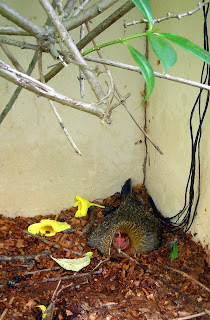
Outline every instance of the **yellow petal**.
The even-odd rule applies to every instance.
[[[72,227],[68,224],[64,222],[60,222],[53,220],[48,219],[44,219],[40,221],[40,223],[33,224],[28,227],[28,231],[34,234],[36,234],[40,232],[42,235],[49,236],[53,236],[58,232],[60,232],[69,228],[71,228]]]
[[[105,206],[99,205],[94,203],[90,203],[90,206],[96,206],[101,208],[105,208]]]
[[[78,201],[74,203],[73,207],[75,207],[79,206],[80,202],[81,201]]]
[[[28,231],[33,234],[36,234],[40,232],[40,228],[42,227],[41,221],[40,223],[36,223],[31,225],[28,227]]]
[[[87,215],[88,208],[89,208],[91,204],[90,203],[89,201],[77,195],[76,198],[78,200],[74,205],[74,207],[78,206],[78,209],[75,215],[75,217],[82,217]]]
[[[35,307],[39,307],[41,309],[42,313],[42,319],[44,319],[47,315],[46,309],[48,309],[43,305],[38,305]]]
[[[41,223],[45,226],[51,226],[55,231],[56,232],[60,232],[69,228],[71,228],[71,225],[67,224],[69,223],[61,222],[57,221],[48,219],[45,219],[41,220]]]

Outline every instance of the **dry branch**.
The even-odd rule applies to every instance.
[[[102,119],[104,113],[104,109],[101,105],[89,104],[60,94],[54,91],[54,89],[33,78],[14,69],[0,60],[0,76],[4,78],[9,81],[21,86],[26,89],[38,95],[40,95],[49,99],[71,107],[80,110],[94,115]]]
[[[10,35],[31,36],[36,34],[37,36],[44,35],[44,33],[42,34],[43,29],[38,27],[32,23],[28,25],[27,22],[29,21],[25,17],[13,9],[8,7],[2,2],[0,2],[0,12],[3,16],[9,20],[13,19],[10,13],[13,12],[17,20],[17,23],[13,21],[15,23],[20,27],[0,27],[0,34],[5,35]],[[92,19],[100,14],[116,3],[116,2],[120,0],[101,0],[85,10],[81,12],[77,15],[63,22],[65,28],[69,31],[76,28],[82,24]],[[48,35],[49,33],[53,34],[56,31],[54,26],[48,29]],[[21,26],[21,16],[24,22]]]
[[[83,72],[93,91],[98,99],[99,100],[103,99],[105,95],[103,91],[95,77],[91,71],[86,68],[87,64],[78,49],[73,40],[71,36],[67,31],[63,24],[60,21],[54,10],[48,0],[39,0],[44,9],[54,25],[58,33],[60,38],[63,42],[75,60],[80,63],[82,72]]]
[[[77,47],[80,51],[82,49],[96,37],[109,27],[111,25],[121,18],[123,16],[133,8],[134,8],[134,4],[129,0],[122,6],[113,13],[110,16],[97,26],[91,31],[81,40],[77,43]],[[63,69],[63,65],[59,64],[53,68],[49,73],[45,75],[45,81],[47,82]]]
[[[181,83],[192,86],[209,91],[210,91],[210,86],[204,84],[189,80],[178,77],[172,76],[168,74],[163,74],[154,71],[154,75],[157,77],[172,81],[176,82]],[[97,58],[89,56],[85,56],[85,60],[103,64],[112,66],[120,68],[127,70],[133,71],[141,73],[139,67],[138,67],[131,65],[114,61]]]
[[[31,35],[36,37],[36,38],[40,37],[41,33],[44,33],[44,31],[39,27],[26,18],[22,15],[13,9],[7,6],[5,3],[1,2],[0,3],[0,14],[6,18],[7,19],[11,21],[15,24],[23,29]]]
[[[176,14],[166,13],[168,14],[164,17],[156,19],[153,20],[153,23],[159,23],[163,21],[168,20],[172,18],[175,18],[179,20],[184,17],[189,16],[200,10],[201,8],[209,3],[210,3],[210,0],[208,0],[202,3],[198,3],[198,6],[194,9],[181,14]],[[141,23],[145,23],[149,22],[145,19],[141,19],[141,20],[129,22],[130,23],[124,23],[124,26],[125,28],[129,26],[134,25]]]

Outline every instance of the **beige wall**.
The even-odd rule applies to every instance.
[[[148,122],[148,134],[159,146],[165,155],[160,155],[148,144],[148,151],[147,174],[146,185],[155,202],[164,215],[171,216],[179,212],[184,203],[184,196],[185,188],[189,172],[191,156],[191,144],[189,126],[190,113],[200,89],[156,78],[156,83],[154,92],[149,100],[149,105],[147,110]],[[210,240],[210,172],[210,154],[209,143],[210,129],[209,125],[210,117],[209,109],[203,124],[201,146],[201,195],[196,218],[191,230],[193,234],[197,234],[196,239],[200,240],[204,246],[208,244]],[[202,46],[203,42],[203,23],[202,12],[200,11],[190,17],[183,18],[182,20],[172,19],[157,26],[161,28],[161,32],[169,32],[176,33],[191,40],[198,45]],[[178,54],[178,63],[167,72],[172,75],[199,82],[201,74],[202,62],[185,52],[180,48],[174,46]],[[184,1],[180,0],[176,1],[169,0],[165,1],[161,0],[161,5],[156,6],[156,1],[151,0],[151,5],[154,10],[154,18],[165,16],[167,12],[174,13],[183,13],[197,7],[197,1],[191,0]],[[157,66],[157,60],[150,51],[149,59],[156,71],[162,72],[162,66]],[[193,121],[194,128],[198,127],[198,113],[197,111],[194,123]]]
[[[55,104],[66,126],[83,155],[81,158],[74,151],[62,131],[46,99],[37,96],[24,90],[16,102],[12,110],[2,124],[0,130],[0,143],[1,147],[0,160],[1,165],[0,172],[0,212],[8,216],[25,215],[30,216],[38,214],[56,213],[63,209],[71,207],[75,201],[75,196],[78,194],[90,200],[106,197],[120,190],[121,186],[127,178],[132,177],[134,185],[142,181],[142,172],[141,163],[143,162],[144,150],[143,144],[134,144],[143,138],[139,130],[121,106],[112,112],[112,125],[101,125],[100,119],[65,106]],[[136,109],[140,100],[140,93],[144,87],[144,82],[140,75],[122,70],[112,69],[114,79],[122,95],[131,93],[128,104],[139,123],[144,124],[142,109]],[[80,99],[79,92],[78,71],[76,67],[69,66],[48,84],[59,92],[68,96]],[[137,26],[132,30],[123,28],[123,20],[130,21],[139,17],[138,9],[134,9],[102,35],[96,38],[98,44],[139,32],[144,28]],[[7,0],[7,4],[18,10],[27,17],[32,17],[34,22],[43,25],[45,20],[41,7],[37,1],[22,0],[21,2],[14,0]],[[131,63],[132,59],[124,46],[117,45],[112,48],[106,48],[101,52],[105,58]],[[1,94],[0,112],[5,108],[15,88],[13,85],[0,78]],[[9,47],[26,70],[33,53]],[[86,101],[92,102],[96,100],[86,82]],[[105,80],[109,83],[109,78],[102,74],[98,79],[107,92]],[[45,60],[45,71],[47,71],[46,67],[55,63],[49,56]],[[144,52],[145,47],[143,39],[135,46]],[[10,64],[1,51],[0,58]],[[110,13],[118,7],[114,6],[108,11]],[[7,24],[6,20],[1,18],[1,24]],[[79,36],[74,34],[77,42]],[[32,75],[38,77],[37,71]],[[32,39],[27,39],[30,43]],[[22,36],[18,39],[23,40]]]
[[[121,106],[112,113],[112,124],[102,126],[98,118],[64,106],[56,105],[72,137],[82,152],[82,158],[76,155],[60,128],[46,100],[24,91],[1,126],[0,131],[1,154],[0,183],[0,212],[8,216],[25,215],[30,216],[38,214],[56,213],[63,209],[70,207],[74,203],[76,193],[90,200],[108,196],[119,190],[124,180],[131,176],[134,185],[143,181],[142,168],[145,150],[143,144],[134,144],[144,138]],[[149,100],[147,112],[148,134],[164,153],[162,157],[148,142],[148,153],[146,185],[158,208],[167,216],[171,216],[178,212],[183,206],[185,188],[190,166],[190,145],[189,122],[190,112],[199,91],[199,89],[164,80],[156,79],[155,91]],[[201,148],[201,196],[196,219],[192,231],[205,246],[209,242],[209,167],[210,159],[208,139],[209,135],[209,111],[203,125]],[[138,74],[112,68],[113,76],[122,94],[132,93],[127,104],[142,127],[144,123],[143,107],[136,109],[140,100],[140,93],[144,87],[143,79]],[[175,19],[159,24],[162,32],[172,32],[185,36],[197,44],[202,45],[202,18],[201,11],[190,17],[184,18],[180,21]],[[178,54],[178,63],[167,73],[199,82],[202,62],[176,47]],[[72,97],[79,98],[78,72],[76,67],[70,66],[49,83],[59,92]],[[139,19],[138,11],[134,9],[96,40],[98,44],[121,37],[142,32],[144,27],[140,25],[124,29],[121,23]],[[155,18],[165,16],[167,12],[176,13],[185,12],[198,6],[196,0],[176,1],[166,0],[158,2],[150,0]],[[21,4],[14,0],[7,0],[7,4],[13,7],[42,25],[46,19],[37,1],[22,0]],[[123,46],[118,45],[112,48],[103,49],[104,58],[134,64]],[[0,112],[2,111],[13,93],[15,86],[0,78],[1,94]],[[10,48],[26,70],[33,52]],[[157,66],[157,59],[150,51],[149,59],[156,71],[162,72],[162,66]],[[87,84],[86,85],[87,93],[85,98],[87,102],[96,101]],[[135,47],[144,52],[145,48],[144,39],[135,42]],[[45,61],[45,72],[47,66],[53,64],[53,60],[48,57]],[[104,80],[108,80],[103,74],[99,80],[106,91]],[[0,59],[8,61],[0,51]],[[1,18],[1,23],[7,24],[5,19]],[[33,76],[38,77],[37,71]],[[74,35],[77,41],[78,36]]]

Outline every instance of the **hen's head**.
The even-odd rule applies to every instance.
[[[118,252],[123,251],[124,251],[130,247],[130,240],[127,234],[119,232],[116,232],[113,240],[113,246]]]

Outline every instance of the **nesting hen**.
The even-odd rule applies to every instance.
[[[131,182],[129,178],[125,183],[122,189],[121,195],[124,198],[116,212],[116,213],[107,215],[95,228],[91,234],[88,243],[91,247],[96,248],[104,255],[109,255],[115,253],[119,253],[123,251],[128,254],[134,254],[136,253],[145,254],[158,248],[161,242],[161,221],[152,213],[147,211],[142,204],[138,202],[130,191],[131,187]]]

